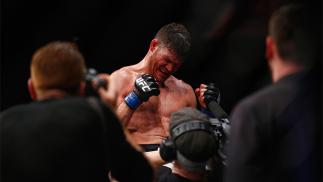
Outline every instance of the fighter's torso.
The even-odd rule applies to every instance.
[[[192,100],[196,98],[195,97],[192,89],[188,85],[172,76],[165,81],[164,86],[160,86],[160,95],[150,97],[148,101],[143,103],[136,109],[127,125],[125,126],[131,134],[133,138],[137,143],[144,144],[153,144],[160,143],[162,139],[168,136],[168,130],[170,115],[174,112],[184,107],[194,107],[192,103],[196,102]],[[123,102],[123,99],[133,90],[135,81],[137,74],[131,74],[128,84],[125,84],[124,88],[119,96],[119,102]]]

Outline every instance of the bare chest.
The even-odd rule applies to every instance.
[[[168,131],[168,127],[171,114],[176,111],[188,105],[185,99],[186,97],[179,92],[175,91],[171,91],[167,89],[161,89],[160,95],[151,97],[148,101],[139,106],[134,113],[129,123],[128,128],[134,128],[144,130],[154,130],[156,133],[160,128],[163,132]]]
[[[152,114],[155,114],[160,117],[168,117],[174,112],[181,108],[186,106],[187,104],[186,99],[185,101],[185,96],[176,91],[170,91],[167,89],[161,89],[160,95],[157,97],[151,97],[148,102],[144,103],[141,108],[143,111],[147,110],[152,112]]]

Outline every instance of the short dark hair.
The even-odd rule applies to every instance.
[[[319,45],[321,40],[320,35],[320,27],[321,29],[319,18],[315,13],[319,13],[312,8],[299,4],[287,4],[275,11],[271,17],[269,24],[269,33],[273,38],[277,45],[279,55],[285,60],[293,61],[295,63],[307,67],[311,66],[319,57]]]
[[[159,40],[160,42],[173,51],[182,59],[185,58],[188,53],[190,49],[191,43],[191,37],[189,32],[185,26],[181,24],[175,23],[171,23],[166,25],[165,25],[161,28],[160,29],[155,36],[155,38]]]
[[[42,90],[55,89],[59,89],[65,91],[70,94],[76,94],[80,85],[80,84],[83,79],[86,68],[84,59],[82,55],[75,44],[70,42],[57,41],[51,42],[36,50],[32,57],[31,66],[30,64],[31,72],[31,76],[34,82],[36,88]]]

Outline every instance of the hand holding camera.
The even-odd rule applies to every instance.
[[[100,77],[97,72],[94,68],[89,68],[86,72],[84,78],[86,86],[85,87],[85,95],[88,96],[98,96],[97,90],[100,88],[104,88],[106,90],[108,86],[107,80]]]

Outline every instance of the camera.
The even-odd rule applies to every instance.
[[[228,139],[230,132],[230,123],[228,119],[226,118],[210,118],[209,120],[211,124],[211,127],[213,131],[215,136],[218,143],[218,146],[217,153],[224,165],[226,162],[226,155],[225,146],[227,145]]]
[[[209,118],[210,124],[211,122],[211,127],[214,133],[218,146],[214,156],[207,162],[206,169],[207,178],[211,181],[217,181],[215,180],[223,179],[223,174],[224,170],[227,165],[227,154],[226,147],[228,144],[229,140],[228,140],[230,133],[230,123],[228,119],[229,118]]]
[[[106,80],[103,79],[98,77],[97,74],[98,74],[97,70],[93,68],[88,68],[84,76],[85,86],[85,95],[88,96],[98,96],[97,89],[100,89],[98,88],[102,87],[106,89],[107,89],[107,84]]]

